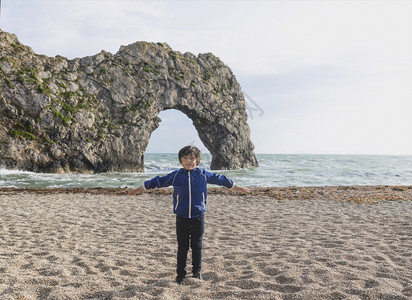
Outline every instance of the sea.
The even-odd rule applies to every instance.
[[[217,170],[212,172],[225,175],[231,178],[239,185],[251,187],[329,186],[376,185],[412,185],[412,155],[321,155],[275,154],[256,154],[260,167],[232,170]],[[116,188],[137,187],[148,179],[166,174],[181,167],[176,154],[158,153],[145,153],[145,171],[140,173],[129,173],[115,172],[92,174],[60,174],[38,173],[0,168],[0,187],[35,188]],[[202,160],[200,167],[209,169],[211,158],[211,154],[202,154]]]

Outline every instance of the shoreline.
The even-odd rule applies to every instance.
[[[264,196],[278,200],[307,200],[320,199],[364,203],[376,203],[382,201],[405,201],[412,200],[412,185],[378,185],[374,186],[363,185],[359,186],[319,186],[297,187],[251,187],[251,193],[247,196]],[[10,188],[0,188],[0,195],[6,195],[26,193],[41,195],[46,194],[78,194],[107,195],[118,196],[127,195],[132,188],[69,188]],[[245,196],[247,194],[220,187],[208,187],[208,194],[214,195],[218,194],[223,195],[230,195]],[[144,194],[155,195],[169,195],[172,191],[172,187],[159,189],[149,190]]]

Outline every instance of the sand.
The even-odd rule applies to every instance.
[[[132,197],[126,195],[127,189],[64,190],[0,189],[0,299],[319,299],[412,299],[412,200],[412,186],[396,187],[373,187],[264,188],[254,189],[251,195],[243,195],[212,188],[208,200],[203,257],[203,281],[188,277],[181,286],[175,283],[176,248],[175,223],[169,190],[137,195]]]

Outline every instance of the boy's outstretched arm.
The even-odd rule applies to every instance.
[[[227,187],[227,188],[235,190],[246,193],[250,193],[251,191],[249,188],[241,186],[235,185],[232,179],[225,177],[227,176],[217,174],[203,170],[204,175],[207,179],[207,183],[216,184],[218,185]]]
[[[131,190],[128,194],[130,196],[145,192],[148,189],[167,187],[173,184],[173,181],[175,176],[178,171],[174,171],[164,176],[157,176],[149,180],[146,180],[141,186],[136,189]]]
[[[246,193],[250,193],[251,191],[249,188],[235,185],[233,189],[239,191]]]

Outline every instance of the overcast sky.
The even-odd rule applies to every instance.
[[[115,54],[121,45],[127,45],[137,41],[166,42],[175,50],[194,54],[212,52],[231,68],[246,94],[251,134],[257,153],[384,154],[412,154],[412,1],[113,1],[71,1],[1,0],[1,30],[16,34],[21,42],[40,54],[51,56],[60,55],[72,58],[93,55],[104,49]],[[186,144],[194,144],[204,149],[190,120],[179,111],[167,111],[159,114],[163,121],[150,140],[148,152],[175,152]]]

